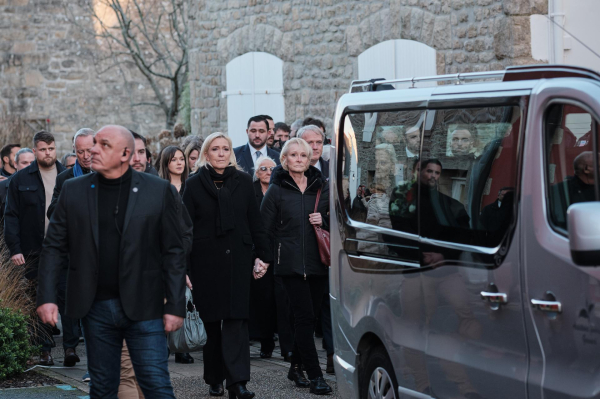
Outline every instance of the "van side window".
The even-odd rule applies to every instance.
[[[592,135],[597,135],[598,129],[598,124],[588,112],[578,106],[567,104],[553,104],[547,111],[545,117],[546,176],[548,191],[548,209],[551,222],[557,229],[567,230],[567,222],[566,213],[569,206],[574,203],[596,201],[594,181],[595,177],[594,162],[594,153]]]
[[[494,247],[500,244],[515,217],[514,196],[518,181],[517,154],[520,131],[520,109],[516,106],[498,106],[494,107],[459,109],[429,110],[427,115],[428,125],[424,131],[422,155],[415,185],[419,188],[419,204],[420,232],[421,236],[438,240],[479,246]]]
[[[386,229],[396,228],[409,233],[418,234],[416,222],[403,225],[395,225],[392,220],[394,212],[409,211],[413,200],[416,205],[416,194],[411,198],[393,196],[399,187],[411,187],[414,177],[413,171],[419,155],[425,111],[389,111],[385,112],[348,114],[344,123],[344,145],[345,145],[342,183],[344,188],[346,208],[351,219]],[[382,242],[389,242],[388,238],[372,231],[364,229],[356,233],[357,250],[361,252],[393,256],[391,245],[381,245]]]

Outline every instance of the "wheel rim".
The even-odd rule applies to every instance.
[[[396,399],[396,397],[392,381],[388,373],[384,368],[378,367],[373,372],[370,379],[369,386],[368,395],[369,399]]]

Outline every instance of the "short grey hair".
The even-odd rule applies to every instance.
[[[257,176],[259,168],[262,163],[266,161],[269,161],[273,163],[273,165],[277,166],[276,162],[270,157],[265,155],[263,155],[257,159],[255,164],[256,166],[254,176],[254,180],[255,182],[258,178],[258,176]]]
[[[317,126],[315,125],[308,125],[300,128],[296,133],[296,137],[302,139],[305,132],[310,131],[317,133],[321,135],[323,140],[323,143],[325,143],[326,137],[325,133]]]
[[[21,154],[28,153],[32,153],[33,155],[33,151],[29,148],[25,147],[26,148],[22,148],[16,153],[15,158],[15,162],[18,163],[18,160]]]
[[[287,155],[292,145],[298,145],[303,148],[306,152],[309,160],[307,170],[310,166],[310,161],[312,157],[313,152],[311,147],[305,140],[295,137],[287,141],[286,141],[280,155],[280,161],[281,165],[284,170],[288,171],[287,160]]]
[[[95,135],[95,134],[94,130],[87,128],[83,128],[79,130],[78,130],[74,136],[73,139],[73,147],[75,150],[75,144],[78,137],[82,137],[91,136]]]
[[[61,160],[61,164],[66,165],[67,162],[69,158],[74,157],[76,157],[76,154],[74,153],[68,153],[64,155]]]

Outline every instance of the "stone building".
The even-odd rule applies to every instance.
[[[154,95],[147,83],[130,64],[101,74],[94,64],[92,55],[99,53],[98,45],[67,21],[64,5],[70,3],[57,0],[0,0],[0,112],[20,115],[33,130],[47,129],[56,135],[59,156],[70,150],[72,136],[79,128],[86,127],[97,129],[105,124],[116,123],[124,125],[145,135],[155,136],[165,127],[164,113],[158,108],[150,106],[132,106],[137,103],[151,101]]]
[[[396,78],[423,74],[438,74],[502,69],[507,66],[539,62],[531,58],[531,14],[547,14],[549,0],[375,0],[363,1],[341,0],[191,0],[190,74],[193,132],[206,135],[216,131],[227,131],[239,144],[244,138],[243,128],[248,116],[254,113],[273,113],[275,118],[289,122],[309,116],[325,120],[328,131],[332,131],[335,106],[340,96],[347,92],[351,81],[359,78]],[[386,71],[386,64],[396,65],[387,76],[371,76]]]

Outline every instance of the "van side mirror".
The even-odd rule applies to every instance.
[[[585,202],[571,205],[567,211],[567,215],[569,242],[572,260],[576,264],[582,266],[600,266],[600,202]]]

